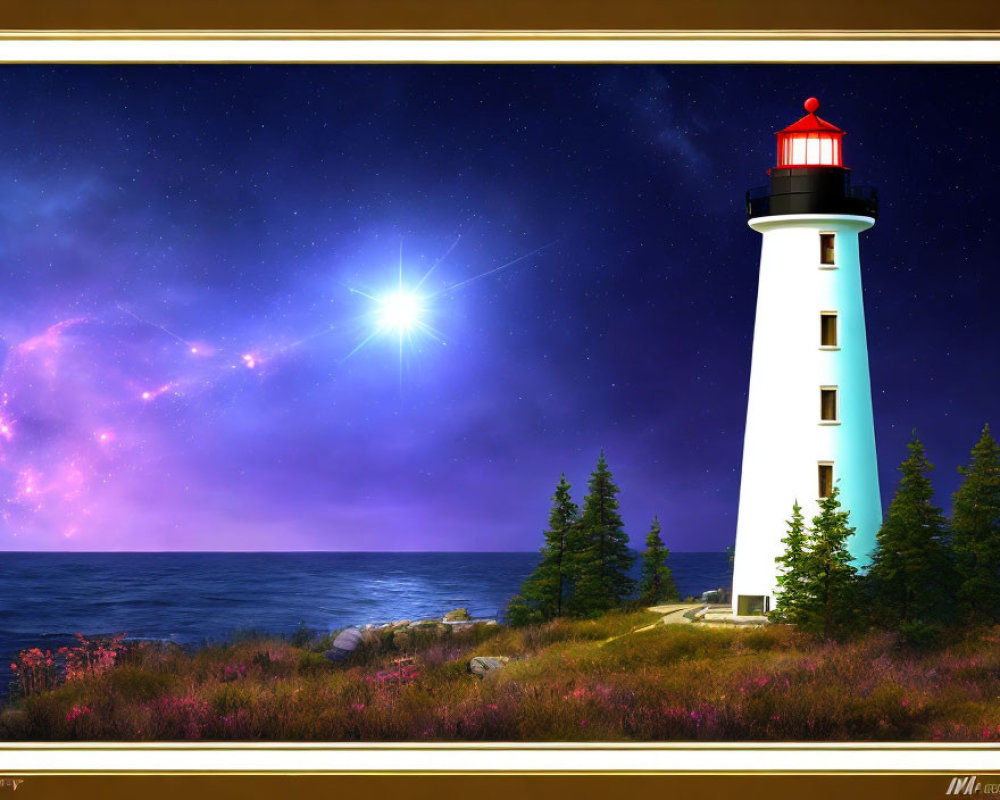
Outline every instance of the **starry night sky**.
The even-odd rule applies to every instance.
[[[564,470],[578,499],[602,447],[619,486],[625,527],[638,547],[656,513],[674,550],[721,550],[734,539],[760,240],[745,224],[744,193],[775,163],[773,132],[800,118],[805,97],[820,97],[820,116],[847,130],[844,162],[880,191],[881,217],[861,241],[877,443],[886,505],[911,431],[916,427],[934,464],[938,501],[948,511],[961,464],[986,421],[999,425],[997,189],[1000,183],[998,66],[477,66],[6,66],[0,68],[0,331],[3,361],[0,436],[1,549],[250,550],[534,550],[540,545],[553,487]],[[402,342],[392,331],[377,334],[379,302],[401,279],[406,289],[420,285],[423,324]]]

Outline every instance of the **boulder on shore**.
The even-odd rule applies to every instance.
[[[347,659],[356,649],[362,638],[362,633],[357,627],[351,627],[340,632],[333,642],[332,648],[324,653],[327,658],[334,661],[342,661]]]
[[[451,611],[445,614],[444,621],[470,621],[471,617],[467,609],[463,607]]]
[[[481,679],[488,673],[495,671],[506,665],[510,661],[509,657],[499,656],[494,657],[474,657],[469,661],[467,671]]]

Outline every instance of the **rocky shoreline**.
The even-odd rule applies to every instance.
[[[498,625],[497,619],[477,619],[472,617],[464,607],[445,613],[442,617],[416,621],[402,620],[383,623],[370,623],[359,626],[351,626],[340,631],[324,655],[334,661],[343,661],[350,657],[362,641],[369,639],[391,640],[396,647],[405,646],[412,642],[415,637],[443,634],[470,629],[478,625]]]
[[[436,627],[442,631],[447,627],[453,630],[462,630],[478,624],[493,625],[499,624],[496,618],[473,618],[464,607],[448,612],[439,618],[432,618],[415,621],[407,620],[401,620],[382,623],[369,623],[356,627],[362,631],[367,631],[393,629],[401,629],[430,630]]]

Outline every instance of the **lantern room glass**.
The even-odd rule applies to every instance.
[[[824,132],[800,132],[780,135],[778,167],[813,166],[842,166],[840,133]]]

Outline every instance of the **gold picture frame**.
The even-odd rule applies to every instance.
[[[297,50],[316,60],[325,52],[351,63],[380,63],[393,51],[428,62],[452,63],[499,42],[515,45],[513,62],[537,59],[539,53],[558,51],[560,60],[589,62],[585,50],[601,44],[596,62],[627,58],[671,61],[671,52],[699,60],[693,48],[729,48],[737,61],[782,61],[811,48],[826,59],[837,44],[854,44],[862,62],[896,52],[900,61],[923,61],[928,47],[954,48],[944,61],[1000,60],[1000,7],[972,0],[930,5],[843,0],[831,5],[781,1],[757,5],[736,0],[601,3],[578,1],[556,4],[448,0],[420,3],[403,0],[334,6],[308,0],[230,3],[187,0],[166,5],[110,0],[83,5],[66,0],[5,10],[0,25],[0,62],[33,64],[38,53],[63,53],[57,63],[203,62],[208,48],[223,48],[236,63],[263,47],[269,60]],[[67,797],[100,792],[104,797],[285,795],[303,797],[331,791],[421,798],[453,793],[537,797],[563,792],[590,798],[673,792],[747,797],[927,796],[944,796],[953,775],[975,774],[984,781],[991,763],[1000,772],[1000,752],[992,746],[849,745],[820,746],[603,745],[324,746],[276,745],[0,745],[0,792],[22,797]],[[821,751],[850,755],[840,766],[809,766],[795,755]],[[256,764],[268,752],[282,753],[287,768],[259,770]],[[767,750],[791,761],[792,766],[757,769]],[[503,765],[512,751],[529,755],[512,769]],[[720,765],[713,770],[694,757],[709,752]],[[416,767],[434,752],[446,754],[428,769]],[[240,754],[244,770],[220,757],[227,752]],[[575,750],[583,756],[570,767],[562,755]],[[181,756],[181,768],[155,769]],[[189,48],[187,56],[171,49],[180,42]],[[737,751],[747,757],[733,768]],[[615,757],[641,751],[642,758]],[[340,753],[332,769],[330,754]]]

